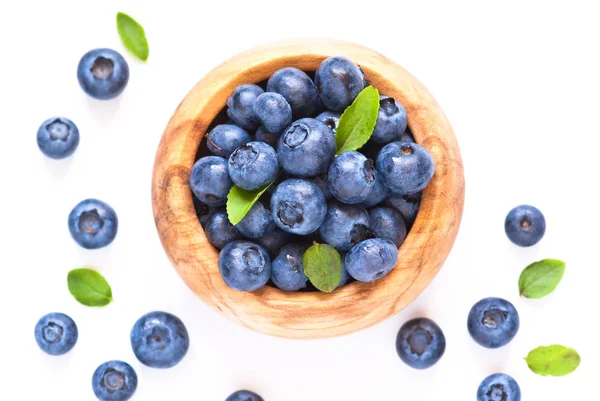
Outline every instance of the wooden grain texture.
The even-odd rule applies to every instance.
[[[464,181],[462,161],[457,141],[450,125],[439,105],[421,83],[399,65],[373,50],[347,42],[311,39],[271,43],[240,54],[217,67],[196,84],[177,108],[166,128],[157,152],[153,173],[152,196],[154,216],[158,232],[165,250],[180,276],[201,299],[230,319],[249,328],[274,336],[306,339],[338,336],[368,327],[397,313],[417,297],[430,282],[443,264],[454,242],[462,216],[464,197]],[[431,152],[436,164],[435,175],[423,195],[420,211],[412,229],[399,251],[398,262],[394,270],[384,278],[372,283],[354,282],[331,293],[287,293],[268,286],[254,293],[239,292],[228,287],[221,278],[217,265],[218,253],[208,242],[195,214],[189,183],[189,174],[200,142],[211,122],[225,105],[226,100],[238,85],[263,81],[280,68],[290,66],[313,72],[326,57],[342,54],[362,66],[367,81],[384,94],[398,99],[406,108],[410,127],[417,141]]]

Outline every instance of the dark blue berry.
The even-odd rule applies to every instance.
[[[266,143],[275,148],[277,147],[278,141],[281,135],[281,133],[272,133],[267,131],[263,126],[259,126],[256,132],[256,140],[259,141]]]
[[[426,369],[432,366],[438,362],[444,354],[446,346],[445,336],[439,326],[433,320],[426,318],[416,318],[405,323],[399,330],[396,341],[396,350],[401,360],[409,366],[416,369]]]
[[[86,199],[75,206],[69,215],[68,220],[68,226],[72,237],[82,247],[88,249],[95,249],[104,247],[110,244],[116,236],[118,229],[118,219],[114,209],[104,202],[96,199]]]
[[[292,239],[293,235],[280,229],[277,225],[274,229],[268,232],[260,238],[254,240],[260,245],[267,251],[271,258],[276,257],[282,247]]]
[[[104,48],[92,50],[83,55],[79,63],[77,70],[77,77],[80,85],[84,92],[95,99],[104,100],[112,99],[122,93],[128,83],[129,77],[129,68],[127,63],[123,57],[117,52],[111,49]]]
[[[388,198],[385,202],[387,206],[391,207],[399,213],[400,213],[408,228],[412,226],[416,218],[417,214],[419,210],[422,193],[423,192],[419,192],[411,195],[395,195]]]
[[[267,92],[277,92],[284,97],[292,109],[293,119],[314,116],[318,110],[319,98],[316,86],[307,74],[300,70],[292,67],[286,67],[275,72],[269,79],[267,85]]]
[[[385,96],[380,96],[380,106],[377,121],[370,140],[376,143],[385,144],[395,141],[399,141],[407,126],[407,115],[403,106],[398,102],[392,98]]]
[[[385,207],[377,207],[369,210],[369,226],[374,236],[378,238],[387,239],[391,241],[398,247],[402,244],[407,234],[407,229],[405,223],[400,214],[391,208]]]
[[[521,205],[512,209],[508,214],[505,220],[505,231],[509,239],[515,244],[522,247],[527,247],[532,246],[539,242],[544,236],[546,228],[546,224],[544,216],[541,211],[534,207],[529,205]]]
[[[518,312],[511,303],[503,299],[490,297],[481,300],[474,305],[471,310],[468,317],[468,330],[474,340],[479,344],[487,348],[498,348],[507,344],[514,338],[518,331],[520,323]]]
[[[228,286],[239,291],[254,291],[264,286],[270,278],[272,269],[271,260],[267,252],[260,246],[252,242],[239,240],[231,242],[222,249],[219,255],[218,263],[220,272],[223,279]]]
[[[375,173],[372,160],[367,158],[359,152],[353,151],[348,151],[342,153],[336,157],[329,168],[328,175],[328,179],[329,187],[334,197],[344,203],[353,204],[361,203],[367,199],[375,184]]]
[[[383,180],[375,169],[374,171],[375,182],[369,194],[365,200],[360,204],[365,207],[369,208],[379,204],[389,197],[389,191]]]
[[[278,226],[282,229],[293,234],[304,235],[312,233],[318,229],[325,219],[327,208],[326,200],[322,192],[316,185],[309,181],[298,179],[288,179],[278,185],[271,198],[271,208],[273,219]]]
[[[342,273],[340,282],[338,286],[338,288],[339,288],[347,284],[351,277],[348,272],[345,261],[345,257],[347,253],[348,252],[342,251],[339,252],[342,263]]]
[[[193,199],[195,211],[198,218],[202,227],[206,227],[205,226],[211,216],[216,210],[214,207],[209,206],[203,202],[199,201],[194,195]]]
[[[126,401],[130,399],[137,389],[138,379],[135,370],[127,363],[120,361],[113,360],[101,364],[95,371],[92,377],[92,386],[94,393],[98,400],[103,401]]]
[[[241,237],[241,235],[237,228],[230,223],[226,212],[220,211],[221,212],[216,212],[211,215],[205,227],[205,233],[208,240],[216,249],[221,249],[228,243]]]
[[[256,202],[242,219],[236,226],[240,233],[246,237],[253,238],[261,238],[275,228],[275,225],[272,218],[271,211],[260,202]]]
[[[307,248],[306,244],[292,243],[282,247],[278,255],[272,262],[272,274],[271,278],[277,287],[285,291],[297,291],[303,288],[306,288],[308,279],[304,272],[302,261],[304,252]]]
[[[39,128],[37,134],[37,143],[42,153],[48,157],[55,159],[63,159],[73,154],[77,148],[80,140],[79,130],[75,124],[69,119],[62,117],[54,117],[43,122]]]
[[[394,142],[385,146],[378,155],[376,164],[377,170],[384,180],[390,191],[397,195],[406,195],[416,193],[421,191],[427,186],[434,174],[434,160],[428,151],[424,148],[414,143],[402,142]]]
[[[354,100],[363,89],[365,84],[363,74],[356,64],[347,58],[338,56],[336,57],[331,57],[323,61],[315,73],[315,82],[320,95],[320,98],[326,107],[331,110],[341,112],[345,110]]]
[[[37,323],[35,327],[35,338],[40,348],[46,353],[50,355],[61,355],[70,351],[75,345],[78,339],[78,329],[74,321],[68,316],[62,313],[49,313],[41,318]]]
[[[228,124],[221,124],[213,128],[207,135],[207,146],[210,152],[215,155],[228,158],[234,150],[243,145],[251,141],[250,135],[244,130],[236,125]]]
[[[268,132],[275,133],[281,133],[292,121],[292,109],[284,97],[278,93],[267,92],[259,95],[254,104],[254,113],[259,122]]]
[[[231,96],[227,99],[226,103],[228,108],[227,113],[228,117],[232,119],[237,124],[246,130],[253,131],[258,127],[258,120],[254,113],[254,104],[256,100],[265,91],[260,87],[253,84],[246,84],[237,87]]]
[[[246,390],[240,390],[231,394],[225,401],[264,401],[264,399],[257,394],[253,392]]]
[[[190,187],[195,196],[201,201],[210,206],[218,206],[225,205],[230,189],[234,184],[228,173],[227,159],[217,156],[205,156],[198,160],[193,166],[190,175]]]
[[[477,391],[477,401],[521,401],[521,391],[519,385],[511,376],[501,373],[497,373],[489,376],[482,381]]]
[[[327,215],[323,223],[319,229],[319,233],[323,241],[339,250],[349,250],[355,245],[372,236],[369,227],[369,216],[365,208],[358,205],[348,205],[335,201],[330,201],[328,205]]]
[[[339,120],[341,116],[340,112],[326,111],[315,117],[318,120],[326,124],[332,131],[335,134],[337,130],[339,124]]]
[[[354,279],[364,282],[371,282],[385,276],[395,267],[398,256],[398,249],[391,241],[378,238],[368,239],[354,246],[347,254],[345,258],[346,267],[349,273]]]
[[[276,151],[269,145],[263,142],[253,141],[241,146],[233,152],[229,158],[228,165],[228,169],[229,175],[235,184],[244,190],[251,191],[261,189],[271,182],[276,177],[279,170],[279,165]]]
[[[402,133],[398,141],[401,142],[407,142],[416,143],[414,137],[410,131],[408,131],[408,126],[406,130],[403,134]]]

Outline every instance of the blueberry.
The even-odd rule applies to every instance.
[[[432,366],[438,362],[444,354],[446,346],[445,336],[439,326],[433,320],[426,318],[416,318],[405,323],[399,330],[396,341],[396,350],[401,360],[409,366],[416,369],[426,369]]]
[[[400,142],[394,142],[385,146],[378,155],[376,164],[377,170],[384,180],[391,192],[398,195],[412,194],[421,191],[427,186],[434,174],[434,160],[428,151],[424,148],[414,143]]]
[[[240,233],[245,236],[251,238],[260,238],[274,229],[275,225],[272,218],[271,211],[260,202],[256,202],[250,209],[241,221],[236,226]]]
[[[114,98],[123,92],[129,80],[129,68],[127,63],[123,57],[117,52],[111,49],[102,48],[104,49],[95,49],[88,52],[82,57],[79,63],[77,71],[77,77],[80,85],[84,92],[95,99],[106,100]]]
[[[389,195],[389,191],[383,180],[378,172],[374,171],[375,182],[369,194],[365,200],[360,204],[366,208],[370,208],[384,201]]]
[[[312,177],[325,172],[336,154],[336,143],[334,134],[324,123],[312,118],[304,118],[296,121],[285,130],[279,139],[277,151],[278,150],[279,161],[283,169],[290,174],[301,177]]]
[[[270,257],[264,248],[252,242],[239,240],[231,242],[222,249],[219,255],[218,263],[220,272],[223,279],[228,286],[239,291],[254,291],[264,286],[268,281],[271,275],[272,266]]]
[[[281,134],[279,133],[272,133],[267,131],[263,126],[259,126],[256,132],[256,140],[262,142],[266,143],[274,148],[276,148],[278,143],[279,138]]]
[[[209,242],[217,249],[221,249],[228,243],[241,237],[241,235],[237,228],[230,223],[226,212],[220,211],[212,214],[208,220],[205,229],[206,236]]]
[[[182,321],[176,316],[167,312],[155,311],[146,314],[136,321],[130,333],[130,339],[134,354],[141,363],[152,368],[170,368],[178,364],[184,357],[188,351],[190,342],[188,332]]]
[[[342,251],[339,252],[342,263],[342,273],[340,282],[338,286],[338,288],[339,288],[347,284],[351,277],[348,272],[345,261],[345,257],[347,253],[348,252]]]
[[[331,129],[334,134],[336,133],[339,122],[341,115],[340,113],[331,111],[325,111],[315,117],[318,120],[324,123]]]
[[[95,371],[92,377],[92,386],[94,393],[98,400],[103,401],[125,401],[130,399],[136,391],[138,380],[135,370],[128,364],[121,361],[113,360],[101,364]]]
[[[259,96],[264,93],[263,89],[257,85],[251,84],[246,84],[237,87],[231,96],[227,99],[226,103],[228,108],[227,113],[228,117],[232,119],[238,125],[247,130],[255,130],[258,125],[258,121],[254,113],[254,103]]]
[[[230,189],[234,184],[228,173],[227,163],[227,159],[217,156],[205,156],[198,160],[193,166],[190,175],[190,187],[195,196],[201,201],[210,206],[218,206],[225,205]]]
[[[207,205],[199,200],[194,196],[193,201],[196,213],[202,227],[206,227],[205,226],[209,219],[215,211],[215,208]]]
[[[372,239],[368,239],[354,246],[347,254],[345,258],[346,267],[349,273],[354,279],[364,282],[371,282],[381,278],[388,274],[395,266],[398,255],[398,250],[393,242],[388,240],[377,238]]]
[[[544,216],[541,211],[534,207],[529,205],[521,205],[512,209],[508,214],[505,220],[505,231],[509,239],[515,244],[522,247],[528,247],[536,244],[543,238],[546,228],[546,224]]]
[[[268,253],[271,258],[274,258],[278,254],[280,249],[287,243],[289,242],[293,235],[280,229],[279,227],[275,226],[275,228],[268,232],[260,238],[254,240],[265,249]]]
[[[329,201],[326,217],[319,229],[319,233],[323,241],[339,250],[349,250],[355,245],[372,236],[369,227],[369,216],[365,208],[358,205],[348,205],[335,201]]]
[[[225,401],[264,401],[264,399],[257,394],[253,392],[246,390],[240,390],[231,394]]]
[[[283,230],[294,234],[303,235],[310,234],[317,230],[324,220],[327,212],[327,206],[325,198],[322,192],[316,185],[309,181],[298,179],[287,179],[279,185],[274,192],[271,199],[271,208],[273,220]]]
[[[323,173],[311,179],[312,182],[319,187],[323,193],[326,199],[328,200],[332,198],[332,194],[329,188],[328,177],[327,173]]]
[[[250,135],[244,130],[236,125],[228,124],[220,124],[213,128],[207,135],[207,146],[210,152],[215,155],[228,158],[234,150],[243,145],[251,141]]]
[[[290,67],[286,67],[275,72],[269,79],[267,85],[267,92],[277,92],[284,97],[292,109],[293,119],[296,119],[315,115],[318,109],[319,97],[316,86],[307,74],[298,69]]]
[[[254,113],[257,119],[268,132],[275,133],[281,133],[292,121],[292,109],[284,97],[278,93],[267,92],[260,95],[256,100],[253,107]]]
[[[228,165],[228,171],[231,178],[236,185],[243,189],[250,191],[261,189],[271,182],[276,177],[279,170],[279,165],[276,151],[269,145],[263,142],[256,141],[252,141],[236,149],[229,158]]]
[[[282,247],[279,253],[272,263],[272,280],[277,287],[285,291],[297,291],[303,288],[306,288],[308,279],[304,272],[302,261],[304,252],[307,248],[306,244],[292,243]]]
[[[400,135],[399,141],[402,142],[407,142],[416,143],[416,142],[412,133],[407,128],[405,132],[404,133]]]
[[[315,75],[315,82],[319,92],[320,98],[327,108],[334,111],[342,112],[349,106],[363,89],[365,84],[363,73],[354,62],[344,57],[336,56],[338,57],[331,57],[323,61],[318,68]]]
[[[503,299],[490,297],[481,300],[474,305],[471,310],[468,317],[468,330],[474,340],[483,347],[490,348],[498,348],[507,344],[514,338],[518,331],[520,323],[518,312],[511,303]]]
[[[403,106],[394,99],[386,96],[380,96],[380,106],[377,121],[370,140],[376,143],[385,144],[395,141],[399,141],[407,126],[407,115]]]
[[[411,195],[400,195],[392,196],[387,199],[385,203],[387,206],[391,207],[395,210],[401,215],[407,226],[409,229],[413,224],[419,210],[422,193],[423,192],[419,192]]]
[[[521,391],[519,385],[511,376],[501,373],[497,373],[489,376],[482,381],[477,391],[477,401],[521,401]]]
[[[404,242],[407,234],[407,227],[401,215],[393,209],[388,207],[377,207],[369,210],[369,226],[372,232],[375,237],[390,240],[398,247]]]
[[[328,171],[328,179],[329,187],[334,197],[342,202],[350,204],[356,204],[365,201],[369,196],[375,184],[375,173],[372,160],[367,158],[359,152],[353,151],[348,151],[342,153],[335,158]]]
[[[116,236],[118,229],[118,219],[114,209],[104,202],[96,199],[86,199],[77,204],[70,213],[68,219],[68,226],[72,237],[79,245],[86,249],[95,249],[104,247],[110,244]]]
[[[70,351],[75,345],[78,339],[78,329],[74,321],[68,316],[62,313],[50,313],[40,318],[35,327],[35,338],[40,348],[46,353],[50,355],[61,355]]]
[[[39,128],[37,134],[37,142],[38,146],[44,155],[53,159],[63,159],[73,154],[77,148],[80,140],[79,130],[75,124],[69,119],[62,117],[54,117],[43,122]]]

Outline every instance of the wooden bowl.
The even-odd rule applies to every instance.
[[[166,128],[157,152],[153,173],[152,198],[155,223],[165,251],[179,274],[196,295],[231,320],[260,332],[280,337],[308,339],[338,336],[366,328],[391,316],[404,308],[422,292],[442,266],[454,242],[462,216],[464,197],[464,181],[462,161],[457,141],[448,121],[440,107],[423,85],[399,65],[374,51],[358,45],[341,41],[309,39],[272,43],[239,54],[217,67],[196,84],[177,108]],[[218,269],[218,252],[209,243],[195,213],[189,182],[189,175],[201,141],[211,122],[225,106],[226,100],[239,84],[262,82],[281,67],[292,66],[305,71],[314,71],[325,58],[336,55],[344,55],[363,67],[366,80],[383,94],[396,98],[406,107],[410,128],[417,141],[431,152],[436,164],[435,176],[424,192],[419,213],[412,229],[400,248],[397,265],[386,277],[372,283],[354,282],[330,293],[310,292],[284,292],[268,286],[252,293],[234,291],[223,282]]]

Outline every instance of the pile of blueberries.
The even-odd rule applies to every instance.
[[[369,140],[359,151],[345,151],[336,156],[336,133],[341,115],[367,85],[362,70],[351,60],[338,56],[325,59],[314,74],[314,80],[305,72],[289,66],[276,71],[263,86],[248,84],[237,87],[227,102],[226,114],[229,121],[214,124],[206,136],[206,148],[211,154],[198,159],[190,172],[190,187],[195,196],[196,209],[209,242],[219,250],[219,269],[226,284],[240,291],[255,291],[270,281],[283,291],[313,290],[301,264],[303,253],[314,242],[329,244],[339,252],[342,260],[342,277],[338,287],[353,279],[369,283],[388,274],[397,263],[398,251],[416,217],[422,192],[434,175],[434,161],[428,151],[416,143],[407,128],[407,112],[396,99],[381,95],[377,121]],[[224,207],[231,189],[235,185],[245,191],[259,191],[275,181],[237,224],[232,225]]]

